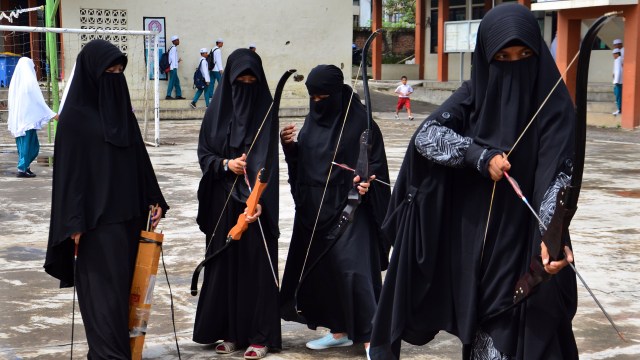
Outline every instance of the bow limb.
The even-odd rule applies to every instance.
[[[556,201],[556,208],[548,225],[540,224],[546,230],[542,240],[547,248],[551,260],[562,260],[565,256],[564,251],[565,241],[568,237],[568,229],[571,221],[577,209],[577,205],[582,183],[584,166],[586,142],[587,113],[586,109],[587,99],[588,72],[592,49],[598,33],[605,24],[614,17],[621,14],[620,12],[612,12],[604,15],[597,19],[588,30],[581,43],[578,60],[575,103],[576,107],[576,122],[575,126],[576,136],[574,147],[574,156],[571,174],[571,181],[569,185],[559,189]],[[519,303],[532,293],[539,284],[551,277],[546,271],[538,256],[532,259],[529,271],[517,282],[514,297],[514,305]],[[619,336],[622,340],[626,341],[622,333],[611,318],[573,264],[568,263]],[[523,132],[528,130],[528,124]],[[545,105],[546,99],[540,107]]]
[[[371,148],[371,141],[370,128],[372,120],[372,112],[367,77],[367,54],[373,40],[383,29],[378,29],[371,34],[366,41],[362,49],[363,57],[358,72],[354,81],[353,90],[355,93],[355,86],[361,70],[364,91],[365,95],[365,105],[367,113],[367,128],[361,135],[360,140],[359,157],[354,171],[355,175],[360,177],[361,181],[369,181],[369,156]],[[321,199],[302,267],[294,296],[295,307],[298,313],[301,313],[297,301],[297,295],[305,278],[305,272],[314,265],[307,267],[309,253],[313,242],[324,200],[331,176],[333,168],[332,164],[336,162],[336,158],[341,142],[343,133],[347,118],[349,115],[354,93],[352,93],[349,99],[334,152],[329,169]],[[336,225],[329,233],[327,239],[332,243],[342,235],[353,220],[357,208],[361,201],[361,196],[358,191],[356,183],[350,190],[347,197],[347,202]]]
[[[577,70],[575,103],[576,107],[576,132],[575,155],[571,183],[572,190],[567,199],[568,207],[576,208],[578,200],[582,181],[584,165],[586,136],[587,110],[586,112],[587,98],[588,72],[592,48],[598,33],[605,24],[614,17],[620,15],[622,12],[613,12],[604,15],[597,19],[589,29],[582,41],[580,48],[580,53]]]
[[[594,22],[581,42],[580,49],[536,111],[520,134],[507,154],[507,158],[512,153],[530,127],[557,87],[562,81],[563,77],[578,57],[578,63],[576,87],[576,136],[574,152],[574,162],[572,168],[571,186],[560,190],[558,202],[566,209],[576,209],[583,174],[586,136],[586,102],[588,78],[588,71],[592,47],[599,31],[605,23],[619,14],[617,11],[603,15]],[[559,260],[563,258],[563,244],[558,240],[552,244],[547,238],[542,237],[551,255],[552,260]],[[486,242],[487,233],[496,186],[495,181],[491,198],[483,243]],[[573,214],[567,214],[563,227],[566,232]],[[563,238],[555,236],[558,239]]]
[[[261,197],[266,188],[269,181],[269,173],[273,164],[273,158],[277,155],[278,139],[279,106],[284,86],[289,77],[297,71],[294,69],[290,69],[283,74],[277,85],[273,100],[262,121],[247,152],[247,159],[249,159],[250,154],[270,115],[272,120],[270,124],[268,135],[271,139],[268,149],[265,166],[259,172],[252,189],[247,180],[247,184],[251,192],[246,202],[247,208],[246,213],[240,214],[236,223],[229,232],[224,245],[219,249],[204,258],[197,266],[192,276],[191,289],[191,295],[196,296],[198,292],[197,286],[200,273],[204,266],[209,263],[230,246],[233,240],[240,240],[243,234],[248,228],[249,224],[246,219],[246,215],[253,216],[255,213]],[[270,257],[261,224],[259,223],[268,257],[277,287],[278,281]],[[240,175],[237,175],[233,184],[226,202],[222,210],[218,223],[225,212],[226,206]]]
[[[586,135],[586,96],[588,72],[592,46],[600,29],[614,14],[606,14],[594,22],[581,42],[579,51],[568,66],[542,102],[530,120],[520,134],[507,154],[510,155],[528,130],[557,87],[561,83],[562,79],[578,57],[578,75],[576,83],[576,129],[577,133],[574,151],[574,161],[570,186],[558,190],[558,200],[554,214],[548,228],[558,229],[562,232],[566,232],[576,207],[580,186],[582,182],[582,172],[584,164],[584,151]],[[529,271],[520,279],[516,285],[514,296],[514,305],[520,302],[530,295],[539,284],[549,278],[539,257],[534,255]],[[552,260],[559,260],[563,258],[564,243],[562,234],[557,234],[556,230],[546,231],[542,239],[548,250]],[[485,232],[485,243],[489,225],[496,185],[495,181],[491,198]],[[551,236],[552,232],[556,232],[555,236]]]

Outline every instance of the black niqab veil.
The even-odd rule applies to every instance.
[[[237,49],[228,58],[222,81],[216,89],[201,125],[198,147],[198,156],[202,174],[198,190],[198,208],[197,223],[206,237],[208,256],[225,244],[228,233],[245,209],[249,190],[244,178],[224,169],[222,162],[226,159],[233,159],[247,153],[246,168],[248,180],[253,187],[258,171],[265,167],[268,174],[268,183],[259,202],[262,206],[261,223],[251,223],[240,239],[205,266],[202,286],[194,323],[193,341],[204,344],[211,344],[220,339],[233,340],[238,347],[254,344],[267,345],[271,350],[281,348],[281,329],[278,308],[278,288],[274,281],[271,268],[278,269],[278,217],[279,213],[278,140],[278,130],[277,117],[273,115],[276,109],[269,110],[273,100],[269,90],[260,57],[254,52],[247,49]],[[257,81],[249,85],[235,79],[242,75],[254,75]]]
[[[220,215],[229,192],[233,186],[232,196],[236,202],[245,203],[250,193],[244,179],[239,179],[233,187],[236,176],[231,172],[224,172],[222,164],[223,159],[233,159],[247,153],[255,139],[251,152],[247,156],[247,175],[252,186],[260,169],[270,164],[268,171],[270,184],[262,195],[263,213],[261,219],[267,226],[272,236],[278,237],[278,183],[277,148],[278,128],[274,124],[269,108],[273,100],[269,90],[260,57],[254,52],[247,49],[236,49],[228,58],[222,81],[216,89],[211,104],[208,108],[202,123],[198,146],[198,158],[203,175],[198,191],[199,207],[197,221],[204,234],[211,234]],[[246,84],[235,80],[238,76],[248,74],[255,76],[257,80],[254,84]],[[270,162],[266,160],[268,155],[273,157]]]
[[[73,242],[69,237],[76,232],[86,233],[100,225],[123,222],[145,214],[149,205],[158,204],[166,211],[168,207],[161,193],[132,108],[124,73],[105,73],[106,69],[115,64],[126,66],[127,59],[117,47],[104,40],[93,40],[86,45],[78,55],[74,74],[63,110],[60,114],[55,138],[51,221],[45,271],[62,281],[63,285],[73,285]]]
[[[575,277],[568,268],[540,286],[537,293],[518,306],[510,309],[515,282],[527,269],[532,255],[540,253],[540,231],[535,220],[504,180],[496,184],[490,221],[487,227],[493,182],[469,166],[459,170],[430,162],[415,149],[415,134],[409,146],[395,185],[383,230],[396,241],[374,322],[370,355],[374,360],[399,358],[400,340],[419,345],[427,344],[441,329],[456,335],[466,347],[462,357],[468,359],[470,346],[479,328],[489,334],[497,350],[520,359],[561,359],[578,358],[571,326],[577,299]],[[539,26],[529,10],[519,4],[502,4],[488,12],[479,26],[471,78],[425,121],[435,120],[473,141],[466,153],[488,149],[508,151],[560,77],[555,63],[541,38]],[[525,195],[535,209],[539,209],[544,195],[561,171],[569,175],[573,148],[575,113],[566,85],[560,84],[509,157],[511,165],[510,175],[517,179]],[[533,50],[535,56],[514,62],[491,61],[496,52],[514,44],[524,44]]]
[[[81,75],[75,75],[71,82],[72,86],[67,96],[68,103],[74,103],[85,102],[86,106],[97,107],[105,141],[121,147],[129,146],[135,132],[134,126],[135,118],[131,109],[131,102],[126,80],[123,73],[105,73],[105,70],[111,66],[119,64],[126,68],[127,58],[118,48],[103,40],[96,40],[87,44],[79,54],[76,64],[76,72]]]
[[[381,235],[380,227],[389,202],[390,189],[374,181],[356,211],[355,219],[340,238],[332,241],[327,234],[338,224],[338,219],[346,204],[349,191],[353,185],[354,173],[335,167],[331,170],[331,177],[327,179],[334,154],[336,162],[355,167],[358,160],[361,135],[368,125],[366,111],[358,96],[344,81],[341,70],[334,65],[319,65],[309,73],[306,84],[310,95],[330,95],[319,101],[310,100],[310,110],[299,133],[297,142],[285,151],[289,172],[289,181],[296,209],[291,242],[281,288],[282,316],[285,320],[302,322],[314,329],[318,326],[346,332],[354,342],[365,342],[370,338],[371,322],[381,285],[380,271],[387,268],[389,247],[387,239]],[[389,176],[382,134],[376,123],[371,122],[371,149],[369,163],[371,174],[386,182]]]

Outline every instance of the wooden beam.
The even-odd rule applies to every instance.
[[[373,40],[372,47],[372,78],[376,80],[380,80],[382,76],[381,77],[382,61],[382,38],[383,34],[381,34]],[[382,28],[383,24],[382,17],[382,0],[372,0],[372,31]],[[364,53],[363,56],[367,56]]]
[[[640,75],[640,48],[637,39],[638,34],[640,30],[640,8],[636,5],[628,8],[624,11],[624,39],[623,44],[625,52],[624,60],[622,102],[621,127],[627,129],[633,129],[640,126],[640,84],[637,80]]]
[[[414,45],[415,57],[415,64],[418,65],[418,79],[423,80],[425,77],[425,68],[426,64],[425,49],[426,40],[425,36],[426,26],[426,0],[416,0],[415,23],[415,41]]]
[[[567,68],[578,51],[581,39],[581,20],[567,17],[565,11],[559,11],[557,18],[557,38],[556,61],[560,73],[564,73]],[[575,63],[567,72],[563,77],[572,98],[575,102],[575,92],[577,69],[577,63]]]
[[[517,0],[518,3],[524,6],[525,6],[530,9],[531,7],[531,0]]]
[[[29,56],[33,61],[35,66],[36,76],[38,80],[42,79],[43,73],[42,74],[41,58],[41,54],[39,45],[39,41],[44,37],[44,34],[35,32],[29,33],[30,37],[30,52]],[[29,26],[38,27],[37,18],[37,12],[33,11],[29,13]],[[28,7],[38,7],[37,0],[28,0]]]
[[[448,20],[449,10],[449,0],[438,0],[438,47],[437,45],[438,63],[437,78],[439,82],[448,82],[448,54],[444,52],[444,45],[445,41],[444,32],[444,23]]]

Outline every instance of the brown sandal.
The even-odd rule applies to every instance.
[[[267,354],[269,349],[267,346],[261,347],[254,347],[253,345],[248,347],[244,354],[244,358],[247,359],[252,360],[265,358]]]
[[[230,354],[236,351],[237,351],[235,342],[225,341],[221,342],[223,343],[218,344],[215,348],[216,353],[221,354]]]

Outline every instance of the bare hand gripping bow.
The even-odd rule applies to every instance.
[[[274,156],[273,151],[277,151],[277,140],[274,140],[276,145],[269,147],[265,167],[260,170],[258,174],[253,189],[248,183],[251,192],[246,202],[247,208],[246,214],[240,214],[236,224],[229,232],[223,246],[204,258],[197,266],[193,273],[191,285],[191,294],[195,297],[198,293],[198,284],[199,274],[206,264],[210,262],[230,246],[233,240],[239,241],[242,235],[248,228],[248,224],[246,220],[247,215],[251,216],[255,214],[260,199],[262,194],[266,188],[269,180],[269,171],[272,165],[271,160]],[[254,139],[254,144],[260,133],[262,126],[273,109],[273,117],[271,125],[276,131],[267,131],[266,134],[278,133],[278,128],[279,118],[278,114],[280,101],[284,86],[289,77],[297,71],[294,69],[290,69],[283,74],[277,85],[273,101]],[[264,237],[264,233],[262,233],[269,262],[272,265]],[[277,276],[272,266],[272,271],[276,285],[278,286]],[[220,216],[222,217],[225,211],[224,207]],[[250,155],[251,147],[247,153],[247,157]],[[229,197],[233,190],[233,186],[229,193]],[[262,228],[259,218],[258,223]]]
[[[605,24],[620,13],[615,12],[604,15],[597,19],[589,29],[581,43],[579,52],[576,85],[576,135],[574,157],[570,184],[559,189],[556,200],[556,206],[548,227],[541,221],[522,194],[516,181],[505,172],[505,176],[521,199],[525,202],[545,230],[542,239],[548,251],[550,261],[558,261],[565,258],[564,248],[569,236],[569,225],[576,212],[583,176],[586,139],[586,111],[588,74],[591,52],[598,33]],[[537,286],[552,277],[545,270],[540,257],[536,255],[531,260],[529,271],[522,276],[516,284],[514,291],[514,305],[524,300],[534,292]],[[570,266],[622,340],[626,341],[623,335],[591,290],[574,265],[569,262]],[[546,101],[540,105],[540,109],[545,105]],[[511,150],[518,144],[517,140]],[[535,114],[529,124],[535,119]],[[529,128],[528,124],[523,133]]]
[[[365,105],[367,116],[367,127],[360,136],[359,145],[359,155],[356,166],[354,170],[354,174],[360,177],[360,181],[369,181],[370,176],[369,165],[369,160],[371,149],[371,131],[372,113],[367,74],[367,54],[373,40],[383,29],[378,29],[371,34],[366,41],[362,51],[363,55],[360,67],[362,70],[362,79],[365,98]],[[350,190],[347,197],[347,203],[344,208],[337,223],[327,236],[329,242],[334,243],[346,230],[353,221],[356,211],[362,200],[362,198],[357,188],[358,184],[354,184]],[[295,292],[295,306],[298,313],[302,312],[298,306],[297,299],[301,285],[305,278],[308,258],[324,198],[324,193],[318,209],[318,213],[311,236],[297,286]],[[354,94],[351,95],[343,121],[340,136],[334,154],[332,164],[335,163],[335,158],[339,147],[342,134],[349,112],[350,106]],[[332,165],[330,165],[325,188],[326,191],[331,174]],[[358,77],[356,74],[356,82]]]

